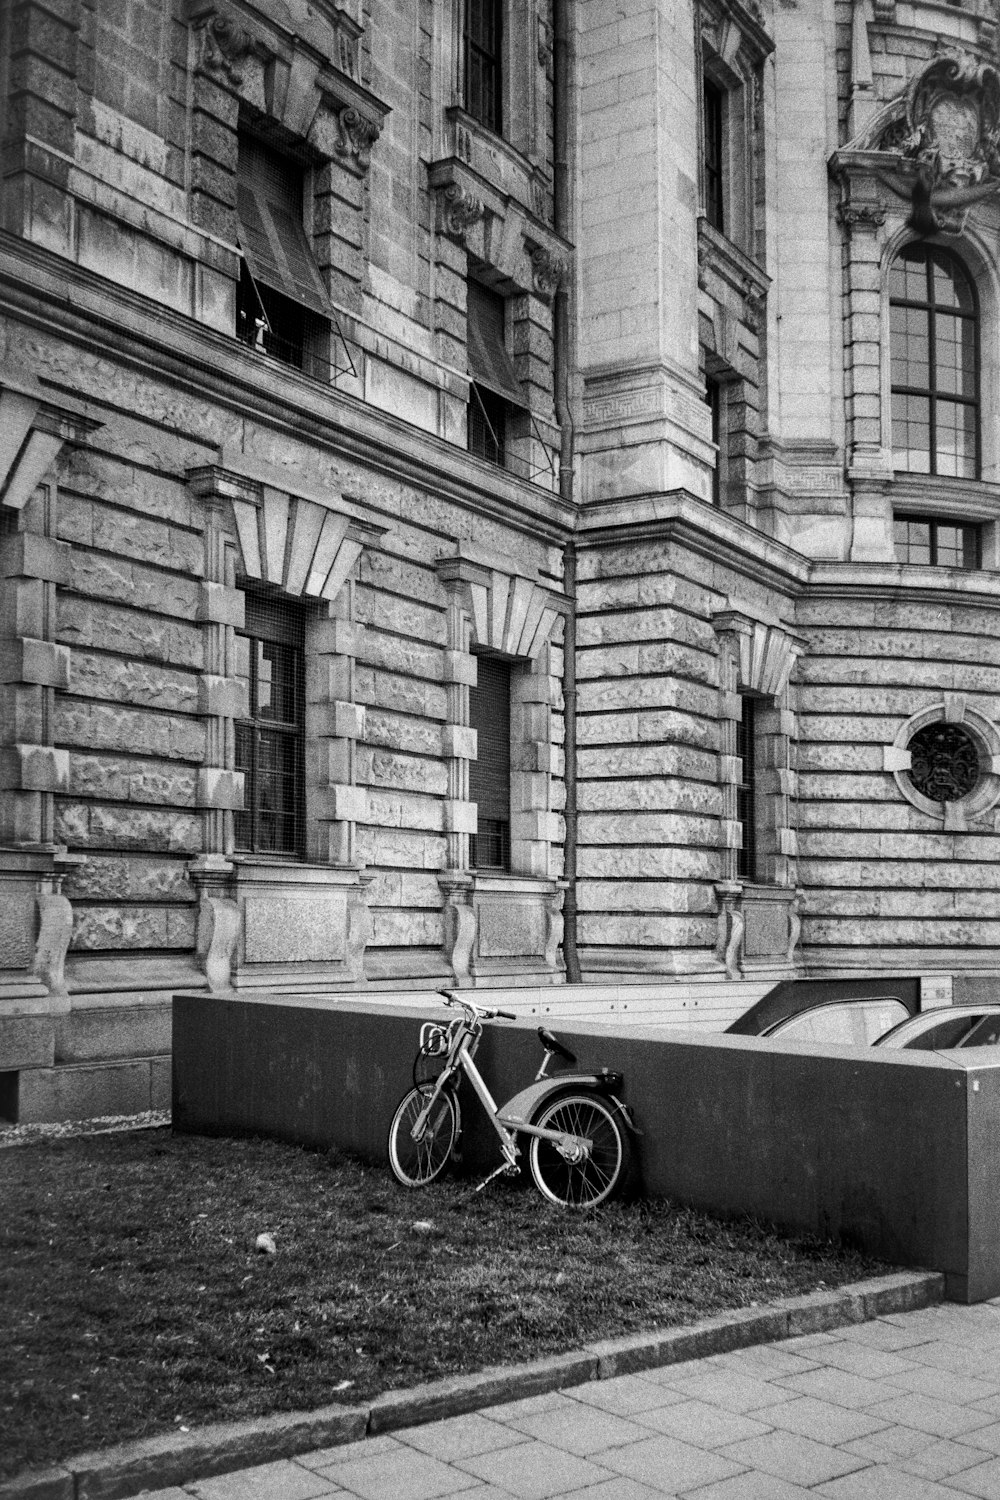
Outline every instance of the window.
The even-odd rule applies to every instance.
[[[331,307],[304,226],[306,165],[243,131],[239,137],[237,197],[240,243],[243,257],[237,297],[237,335],[245,342],[275,358],[320,377],[329,372],[328,341]]]
[[[477,731],[477,759],[469,763],[469,797],[478,807],[478,832],[470,839],[470,865],[479,870],[510,870],[511,701],[511,668],[508,662],[489,656],[478,655],[478,686],[469,689],[470,726]]]
[[[466,0],[464,24],[465,78],[465,109],[475,119],[497,134],[501,133],[503,125],[502,25],[504,0]]]
[[[725,466],[725,455],[723,449],[723,410],[724,392],[721,383],[712,377],[707,375],[705,401],[710,408],[711,420],[711,437],[716,449],[712,480],[711,500],[714,505],[720,505],[723,491],[723,470]]]
[[[892,436],[895,469],[909,472],[975,479],[979,472],[978,319],[975,288],[966,270],[951,253],[936,247],[909,245],[897,258],[890,272],[890,321]]]
[[[741,764],[741,771],[736,790],[737,804],[737,819],[742,828],[741,841],[737,851],[737,878],[752,882],[758,879],[756,800],[758,791],[756,700],[748,694],[742,693],[740,697],[741,714],[736,726],[736,754]]]
[[[469,371],[472,377],[468,414],[468,451],[501,466],[507,462],[509,429],[514,414],[526,406],[519,381],[506,345],[506,305],[503,297],[474,281],[468,283],[467,319]]]
[[[920,516],[897,515],[894,519],[894,541],[897,558],[901,563],[962,568],[968,570],[980,567],[980,532],[978,526],[932,519]]]
[[[725,232],[723,158],[725,92],[707,78],[703,81],[703,166],[704,210],[709,223],[720,232]]]
[[[235,844],[239,851],[300,856],[303,852],[304,716],[304,622],[302,608],[292,601],[247,590],[245,630],[236,635],[236,674],[248,684],[249,717],[236,723],[235,765],[245,776],[244,810],[235,814]]]

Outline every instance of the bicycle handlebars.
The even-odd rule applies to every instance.
[[[499,1009],[490,1009],[481,1007],[474,1002],[453,992],[445,991],[439,991],[445,1004],[450,1007],[455,1006],[462,1007],[473,1020],[501,1018],[511,1020],[519,1019],[516,1014]]]

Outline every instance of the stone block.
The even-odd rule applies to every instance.
[[[446,832],[476,834],[478,825],[478,811],[475,803],[451,799],[446,799],[443,804],[443,827]]]
[[[4,682],[29,683],[45,687],[68,688],[70,676],[70,652],[68,647],[46,640],[21,638],[6,642],[0,655],[0,673]]]
[[[401,676],[379,672],[360,666],[356,672],[356,698],[363,703],[381,708],[444,721],[447,716],[447,702],[445,692],[440,685]]]
[[[369,819],[369,800],[367,790],[363,787],[340,784],[331,787],[334,819],[347,822],[363,822]]]
[[[94,905],[74,912],[71,948],[73,952],[159,950],[169,947],[167,910],[163,908],[119,905],[102,907]]]
[[[249,711],[248,685],[243,679],[203,674],[198,679],[198,689],[197,706],[200,713],[218,717],[235,719],[245,717]]]
[[[477,660],[472,654],[450,649],[444,652],[442,674],[444,682],[464,684],[473,687],[477,685]]]
[[[477,933],[476,948],[477,956],[482,959],[529,957],[539,958],[545,953],[547,933],[547,918],[544,904],[538,899],[515,900],[507,899],[493,901],[487,896],[476,898]]]
[[[442,727],[441,738],[441,752],[444,756],[474,761],[477,757],[477,731],[469,727],[455,724],[446,724]]]
[[[13,1071],[21,1069],[52,1066],[55,1058],[55,1021],[52,1015],[42,1013],[28,1014],[4,1009],[0,1014],[0,1071]]]
[[[342,962],[346,953],[346,897],[341,889],[318,894],[281,896],[270,892],[261,896],[247,895],[242,904],[243,922],[243,961],[248,964],[263,963],[319,963]]]
[[[136,1115],[152,1109],[152,1066],[149,1059],[131,1061],[100,1061],[68,1067],[24,1069],[19,1075],[18,1092],[18,1123],[79,1120],[114,1115]]]
[[[14,747],[16,766],[15,778],[11,784],[22,790],[46,792],[67,792],[70,784],[70,757],[68,751],[47,746],[18,744]]]
[[[74,648],[72,656],[72,679],[70,690],[81,697],[189,713],[202,712],[199,701],[199,680],[197,675],[146,662],[119,659]],[[246,704],[245,692],[238,701]]]
[[[2,566],[3,576],[10,578],[31,578],[64,585],[68,581],[70,550],[68,543],[29,532],[19,532],[10,537],[4,551]]]
[[[204,767],[197,772],[196,805],[207,808],[241,810],[245,804],[244,773],[217,767]]]
[[[356,752],[357,774],[359,779],[371,785],[439,796],[444,796],[449,788],[447,767],[440,762],[405,755],[392,751],[361,745]]]
[[[245,595],[242,590],[228,588],[218,582],[202,581],[199,587],[197,617],[200,621],[227,625],[237,629],[243,629],[245,622]]]
[[[334,735],[345,739],[356,740],[365,738],[367,709],[362,705],[340,700],[333,704],[333,715]]]

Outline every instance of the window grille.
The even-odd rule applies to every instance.
[[[245,776],[244,810],[235,813],[235,845],[239,851],[302,856],[304,840],[304,620],[303,608],[288,600],[246,590],[245,630],[236,634],[236,674],[248,684],[249,716],[236,723],[236,769]]]
[[[477,731],[477,759],[469,764],[469,797],[478,807],[478,832],[470,839],[470,865],[477,869],[510,870],[510,794],[511,772],[510,733],[510,695],[511,669],[509,663],[480,654],[478,660],[478,686],[469,689],[470,726]]]
[[[932,801],[953,802],[968,796],[977,786],[981,777],[980,753],[975,739],[960,725],[936,721],[916,732],[907,745],[911,755],[910,779],[917,791]]]
[[[894,519],[894,541],[897,558],[900,562],[909,564],[954,567],[970,570],[980,567],[980,529],[975,525],[955,523],[918,516],[897,515]]]
[[[705,214],[710,224],[721,233],[725,231],[724,196],[724,91],[706,78],[703,82],[703,161]]]
[[[978,312],[974,286],[966,270],[952,254],[937,247],[910,245],[896,258],[890,273],[890,330],[893,451],[896,470],[964,478],[976,478],[979,471],[979,392]]]
[[[737,878],[749,881],[757,880],[757,822],[756,818],[757,762],[756,700],[748,694],[740,694],[741,715],[736,727],[736,754],[741,764],[741,773],[737,788],[737,818],[742,828],[741,841],[737,851]]]
[[[469,114],[487,128],[499,134],[503,127],[502,86],[503,0],[466,0],[464,31],[465,53],[465,108]]]

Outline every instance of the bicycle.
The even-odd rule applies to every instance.
[[[456,1154],[462,1131],[458,1086],[464,1073],[499,1137],[502,1162],[477,1188],[478,1192],[500,1174],[516,1175],[520,1169],[519,1135],[529,1138],[528,1160],[534,1184],[545,1199],[564,1207],[591,1208],[605,1201],[627,1184],[632,1165],[631,1135],[637,1132],[628,1111],[616,1092],[623,1082],[623,1074],[603,1068],[595,1072],[563,1072],[550,1075],[548,1069],[554,1056],[574,1065],[577,1058],[546,1028],[537,1028],[545,1053],[534,1081],[499,1108],[474,1061],[487,1019],[517,1020],[512,1012],[483,1008],[464,996],[442,991],[443,1002],[463,1012],[446,1025],[428,1021],[421,1028],[412,1087],[397,1106],[388,1134],[389,1163],[396,1178],[407,1187],[423,1187],[436,1180]],[[419,1079],[417,1068],[440,1062],[436,1078]]]

